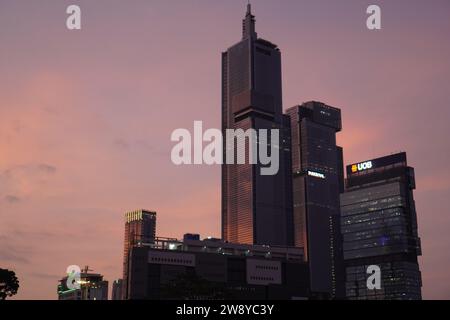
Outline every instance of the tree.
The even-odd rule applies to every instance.
[[[16,276],[14,271],[11,271],[7,269],[1,269],[0,267],[0,300],[5,300],[8,296],[10,297],[16,294],[19,288],[19,282]]]

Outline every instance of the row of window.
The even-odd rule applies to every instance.
[[[250,276],[251,281],[252,280],[265,281],[274,281],[274,278],[272,277],[268,277],[254,276]]]
[[[277,270],[279,269],[278,266],[268,266],[256,265],[255,269],[256,267],[256,269],[267,270]]]
[[[188,264],[193,264],[193,261],[191,260],[180,259],[174,258],[167,258],[155,257],[151,257],[151,261],[156,262],[165,263],[163,262],[170,263]]]

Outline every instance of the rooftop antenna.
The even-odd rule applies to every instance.
[[[247,39],[251,38],[256,39],[257,35],[255,29],[255,17],[252,15],[251,10],[251,5],[250,0],[248,0],[247,3],[247,11],[245,17],[243,21],[243,39]]]
[[[82,268],[82,272],[87,274],[89,270],[90,271],[95,271],[91,269],[90,270],[88,265],[87,264],[84,268],[83,270]]]

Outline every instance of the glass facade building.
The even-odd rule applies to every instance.
[[[252,164],[247,158],[245,164],[224,164],[222,168],[222,238],[227,241],[237,243],[273,245],[289,245],[293,243],[291,230],[292,222],[292,210],[290,160],[289,121],[282,111],[281,55],[277,46],[258,37],[255,31],[255,20],[249,4],[243,24],[243,39],[222,54],[222,129],[225,138],[227,129],[254,129],[258,134],[260,129],[278,129],[280,134],[279,153],[279,169],[276,175],[260,175],[261,164]],[[249,138],[245,146],[245,154],[249,154]],[[227,154],[227,143],[224,143],[224,161]],[[234,155],[239,146],[234,145]]]
[[[341,195],[342,230],[344,241],[344,256],[346,268],[346,294],[349,299],[421,299],[421,277],[417,257],[421,252],[420,240],[418,233],[416,213],[413,192],[415,188],[414,169],[407,165],[406,152],[388,156],[347,166],[346,192]],[[378,265],[381,270],[381,289],[368,290],[367,285],[367,268],[371,265]]]
[[[293,228],[295,245],[305,249],[305,257],[309,264],[311,277],[311,291],[325,293],[331,298],[341,298],[345,297],[344,286],[344,274],[342,252],[342,239],[340,233],[340,194],[343,190],[344,181],[343,176],[343,167],[342,148],[336,145],[336,133],[341,131],[341,113],[339,109],[327,105],[320,102],[313,101],[287,109],[291,124],[291,141],[293,185]]]
[[[156,212],[144,210],[137,210],[135,211],[127,212],[125,215],[125,227],[124,244],[123,267],[123,287],[122,294],[125,299],[128,295],[128,287],[129,255],[130,249],[134,246],[144,243],[153,243],[156,236]]]

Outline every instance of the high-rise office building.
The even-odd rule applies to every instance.
[[[129,253],[131,248],[142,243],[153,243],[156,236],[156,212],[144,210],[137,210],[135,211],[127,212],[125,215],[125,227],[124,244],[123,267],[123,298],[126,299],[128,291],[128,285]]]
[[[349,299],[421,299],[421,274],[419,268],[417,256],[422,254],[418,231],[415,205],[413,194],[415,187],[414,169],[407,165],[406,153],[404,152],[347,166],[346,192],[341,195],[342,230],[344,241],[344,253],[346,272],[346,294]],[[381,271],[381,289],[367,289],[367,268],[372,265],[378,266]]]
[[[260,175],[261,164],[253,164],[226,164],[222,165],[222,238],[227,241],[237,243],[271,245],[292,245],[292,212],[290,159],[289,120],[282,112],[281,56],[279,48],[274,44],[258,37],[255,28],[255,20],[249,3],[243,23],[242,40],[222,54],[222,128],[224,135],[226,129],[241,129],[245,131],[249,129],[276,129],[280,130],[279,155],[279,169],[276,175]],[[224,155],[226,156],[227,143],[224,143]],[[246,152],[250,148],[247,143]]]
[[[320,102],[311,101],[287,110],[291,123],[292,162],[293,180],[293,211],[294,241],[296,246],[305,248],[305,259],[309,262],[311,278],[311,290],[317,292],[328,294],[330,298],[344,298],[344,275],[342,253],[342,239],[340,235],[340,211],[339,196],[343,189],[343,163],[342,148],[336,145],[336,133],[341,131],[341,113],[339,109],[327,105]]]

